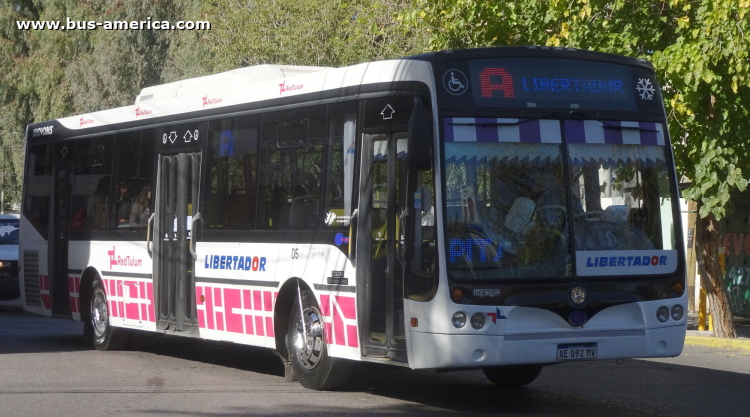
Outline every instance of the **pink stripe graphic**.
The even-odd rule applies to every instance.
[[[268,338],[269,337],[274,337],[273,320],[271,317],[265,317],[266,329]]]
[[[261,300],[262,296],[262,292],[260,291],[253,291],[253,309],[258,311],[262,310]]]
[[[206,328],[205,310],[197,310],[199,326],[199,328]],[[204,304],[200,300],[204,293],[204,288],[200,286],[196,286],[196,306],[200,306]]]
[[[146,287],[148,299],[150,301],[150,305],[148,307],[148,321],[153,322],[155,322],[154,300],[153,291],[153,285],[151,282],[147,282],[149,283],[146,283]]]
[[[336,345],[345,345],[345,337],[344,326],[343,321],[338,313],[333,315],[334,327],[334,339]]]
[[[357,331],[357,327],[352,325],[348,325],[346,326],[347,330],[347,334],[348,346],[357,348],[358,346]]]
[[[354,298],[352,297],[348,297],[336,296],[335,299],[339,306],[345,318],[353,320],[356,319],[356,314]]]
[[[234,308],[241,309],[241,293],[239,289],[230,289],[228,288],[224,290],[225,302],[225,308],[227,331],[237,333],[242,333],[244,332],[243,328],[242,315],[233,313],[232,310]]]
[[[254,331],[253,320],[253,316],[245,314],[244,318],[246,330],[246,334],[251,335],[255,334]],[[243,290],[242,293],[243,295],[244,309],[249,311],[252,303],[251,291],[249,290]]]
[[[325,317],[330,317],[331,315],[330,296],[328,295],[320,295],[321,305],[321,314]]]
[[[270,292],[263,292],[263,303],[264,311],[272,311],[272,293]]]
[[[213,290],[209,287],[205,288],[206,305],[206,309],[207,325],[208,329],[215,329],[214,322],[213,299]]]

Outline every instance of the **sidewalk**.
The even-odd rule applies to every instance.
[[[685,341],[685,345],[706,346],[714,348],[724,348],[746,350],[750,350],[750,318],[734,317],[736,333],[738,337],[735,339],[717,338],[712,336],[712,332],[708,331],[698,331],[698,317],[697,313],[690,313],[688,316],[687,333]]]

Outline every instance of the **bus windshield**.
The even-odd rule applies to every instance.
[[[0,245],[18,245],[19,241],[19,225],[20,221],[16,219],[0,219]]]
[[[672,192],[661,125],[649,123],[605,121],[457,118],[445,118],[446,211],[448,268],[454,279],[550,278],[567,276],[656,274],[673,272],[677,268],[672,213]]]

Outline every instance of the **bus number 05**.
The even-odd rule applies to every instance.
[[[299,257],[298,248],[292,248],[291,251],[291,258],[294,259],[298,259]]]

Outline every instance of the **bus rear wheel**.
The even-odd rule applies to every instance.
[[[497,385],[503,387],[521,387],[529,384],[535,380],[541,373],[543,365],[512,365],[510,366],[500,366],[483,368],[484,373],[488,379]]]
[[[93,342],[95,349],[102,351],[115,350],[124,348],[127,342],[128,334],[125,329],[116,328],[110,325],[109,320],[109,313],[107,299],[101,280],[97,280],[93,281],[90,300],[90,325],[92,330]]]
[[[303,297],[301,308],[299,298],[293,303],[286,339],[286,343],[292,368],[296,377],[304,388],[319,390],[329,390],[339,387],[345,383],[348,378],[351,367],[351,362],[344,359],[334,358],[328,355],[323,318],[316,304],[308,299],[313,298],[311,294],[307,297]]]

